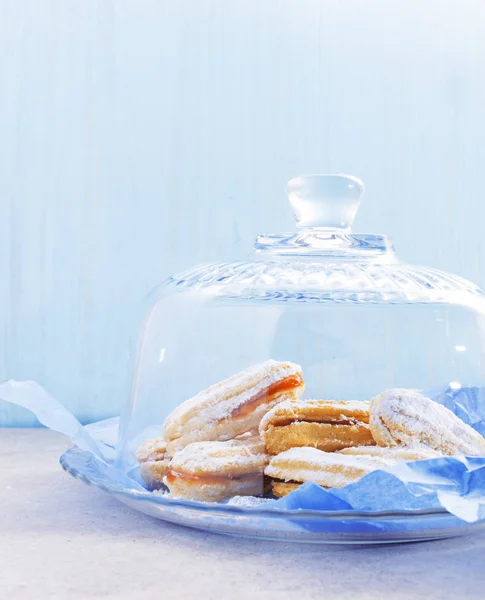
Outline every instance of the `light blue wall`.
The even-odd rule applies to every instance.
[[[483,1],[295,0],[0,0],[0,380],[35,378],[85,420],[114,414],[129,388],[128,340],[143,296],[166,275],[200,261],[236,257],[248,250],[257,232],[292,229],[292,217],[283,192],[287,178],[299,172],[351,172],[365,179],[368,190],[356,222],[356,230],[390,233],[402,258],[455,271],[485,286],[485,196],[485,5]],[[33,423],[31,416],[0,403],[0,424]]]

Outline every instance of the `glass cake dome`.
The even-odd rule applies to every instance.
[[[158,289],[141,333],[132,397],[121,418],[120,437],[121,459],[127,468],[136,463],[135,448],[148,437],[160,437],[165,419],[175,407],[210,386],[257,363],[272,359],[296,363],[302,367],[305,384],[304,397],[346,400],[368,400],[388,388],[419,388],[485,386],[485,296],[477,286],[458,276],[430,268],[405,264],[397,259],[389,239],[381,235],[352,233],[351,227],[365,187],[357,177],[342,175],[312,175],[295,177],[288,182],[288,195],[296,220],[296,231],[258,236],[251,261],[201,265],[174,276]]]

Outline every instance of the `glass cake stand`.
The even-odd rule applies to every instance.
[[[111,446],[116,457],[106,463],[74,447],[60,458],[63,467],[74,476],[113,495],[132,508],[156,518],[209,531],[256,538],[315,543],[381,543],[426,540],[460,535],[482,527],[485,522],[470,524],[440,508],[386,512],[287,510],[276,504],[239,499],[217,504],[183,500],[145,490],[129,477],[137,468],[136,449],[147,439],[160,436],[166,417],[182,402],[252,365],[268,360],[291,361],[303,367],[306,397],[345,400],[369,400],[387,388],[431,389],[441,387],[452,390],[485,388],[485,294],[474,284],[455,275],[427,267],[406,264],[398,259],[386,235],[352,233],[352,224],[365,188],[361,180],[349,175],[305,175],[288,181],[288,198],[296,220],[295,232],[259,235],[250,260],[199,265],[170,278],[150,295],[150,308],[140,332],[132,394],[121,414],[118,436]]]

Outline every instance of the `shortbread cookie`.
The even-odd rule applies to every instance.
[[[163,480],[167,472],[168,466],[171,460],[167,452],[166,445],[163,439],[149,439],[142,444],[136,451],[136,457],[140,465],[140,474],[149,490],[156,490],[164,487]]]
[[[377,396],[372,400],[370,410],[370,425],[373,437],[380,446],[404,446],[412,448],[424,447],[433,449],[446,455],[485,456],[485,439],[471,427],[465,423],[445,407],[431,400],[416,390],[408,389],[390,389]]]
[[[269,453],[275,455],[294,447],[312,447],[329,452],[352,446],[375,445],[369,426],[369,403],[357,401],[300,400],[296,402],[282,402],[277,405],[262,418],[259,428],[260,434],[265,442]]]
[[[374,456],[358,456],[324,452],[315,448],[302,447],[304,448],[293,448],[273,457],[265,470],[265,474],[273,479],[272,486],[274,495],[281,497],[296,489],[305,482],[311,481],[325,488],[338,488],[343,487],[358,480],[365,475],[373,471],[390,467],[399,462],[393,459]]]
[[[297,400],[305,388],[300,367],[294,363],[269,360],[244,371],[208,388],[182,404],[171,413],[165,422],[164,435],[169,452],[173,454],[191,443],[201,441],[229,440],[247,431],[256,431],[263,415],[276,404],[285,400]]]
[[[216,502],[232,496],[259,495],[263,493],[264,481],[264,469],[269,460],[264,444],[257,435],[226,441],[216,441],[192,443],[176,454],[170,463],[165,480],[166,485],[174,496],[188,499],[211,502]]]

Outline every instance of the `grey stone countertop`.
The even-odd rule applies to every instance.
[[[223,600],[254,599],[287,599],[394,600],[411,598],[415,600],[480,599],[485,598],[485,533],[455,539],[390,546],[364,547],[321,546],[257,541],[206,533],[162,522],[132,511],[115,500],[72,479],[60,469],[58,457],[70,444],[66,438],[51,431],[39,429],[0,429],[0,600],[60,600],[83,599],[130,600],[139,598]]]

